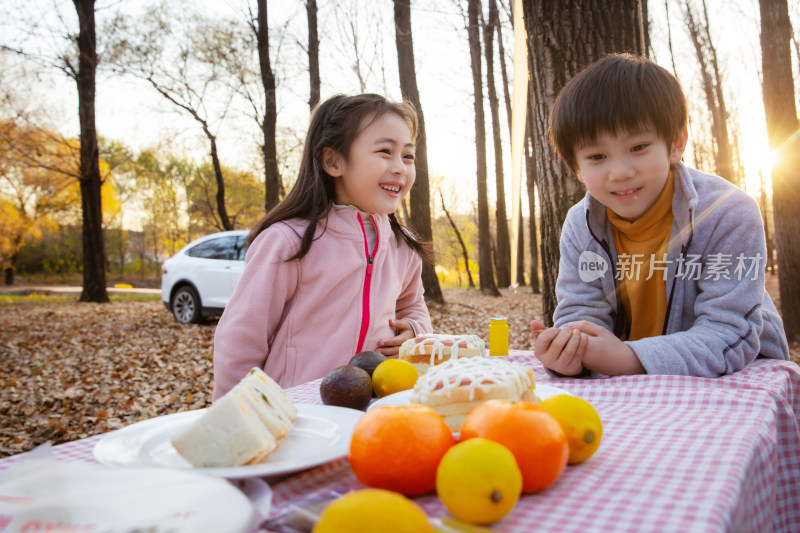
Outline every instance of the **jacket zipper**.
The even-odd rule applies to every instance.
[[[613,318],[614,323],[613,328],[615,337],[622,338],[627,336],[626,325],[626,314],[622,305],[617,282],[616,266],[613,260],[610,249],[606,240],[598,238],[592,229],[590,221],[590,213],[587,208],[586,215],[586,219],[587,227],[591,235],[594,239],[602,248],[608,257],[611,266],[612,280],[614,284],[615,290],[616,312]]]
[[[668,300],[666,313],[662,330],[662,335],[666,335],[668,330],[668,325],[670,317],[675,287],[677,281],[677,277],[673,277],[672,284]],[[679,259],[684,257],[688,249],[692,242],[694,233],[694,212],[690,209],[689,218],[690,234],[686,244],[682,244]]]
[[[373,261],[378,249],[380,238],[378,227],[371,214],[370,217],[376,232],[376,243],[371,255],[368,246],[368,240],[361,215],[357,213],[358,220],[364,239],[364,247],[367,263],[364,284],[362,303],[362,319],[356,353],[361,352],[369,325],[370,317],[370,300],[371,280],[373,269]]]

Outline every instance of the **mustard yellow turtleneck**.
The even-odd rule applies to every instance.
[[[612,225],[612,229],[618,257],[618,276],[623,276],[619,283],[619,294],[625,311],[629,333],[628,340],[632,340],[661,335],[667,308],[666,282],[662,268],[666,266],[665,262],[673,219],[672,204],[674,189],[673,173],[670,171],[666,185],[652,207],[635,221],[624,220],[607,207],[607,215]],[[651,275],[651,263],[654,259],[654,268]]]

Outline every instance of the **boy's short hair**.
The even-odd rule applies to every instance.
[[[592,64],[571,79],[563,88],[556,99],[550,115],[548,138],[560,158],[572,169],[576,169],[576,150],[604,133],[616,134],[619,130],[632,131],[644,127],[654,127],[658,135],[669,144],[675,139],[687,122],[687,113],[685,97],[678,81],[670,72],[645,57],[626,53],[609,55]]]

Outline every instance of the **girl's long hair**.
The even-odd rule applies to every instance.
[[[323,149],[328,148],[347,158],[352,144],[359,133],[373,121],[387,112],[393,112],[405,120],[411,131],[412,140],[418,136],[418,119],[416,110],[411,102],[394,103],[377,94],[361,94],[353,96],[336,95],[319,105],[313,113],[304,146],[298,177],[294,185],[286,197],[255,224],[248,237],[248,246],[262,232],[275,223],[294,218],[306,219],[309,223],[301,238],[301,245],[297,253],[287,260],[301,259],[307,254],[314,239],[317,225],[321,219],[327,215],[335,200],[335,180],[323,168]],[[426,261],[431,261],[432,255],[430,243],[422,241],[416,233],[400,224],[393,213],[388,215],[392,230],[398,242],[404,241]],[[370,122],[361,125],[368,117]]]

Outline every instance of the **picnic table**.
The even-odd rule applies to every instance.
[[[537,384],[550,384],[591,402],[603,420],[604,431],[600,448],[586,463],[567,467],[557,482],[540,494],[524,495],[510,514],[490,527],[496,532],[579,532],[596,531],[713,532],[717,531],[800,532],[800,367],[795,363],[760,358],[741,372],[715,379],[660,375],[643,375],[587,380],[550,377],[530,352],[514,351],[508,359],[533,366]],[[283,478],[269,479],[273,494],[269,518],[278,521],[292,509],[306,506],[334,494],[364,488],[355,478],[345,457]],[[103,434],[53,447],[53,455],[60,461],[95,462],[91,451]],[[286,389],[297,404],[320,404],[319,380]],[[435,493],[413,499],[432,517],[449,516]],[[0,473],[19,459],[19,455],[0,460]]]

